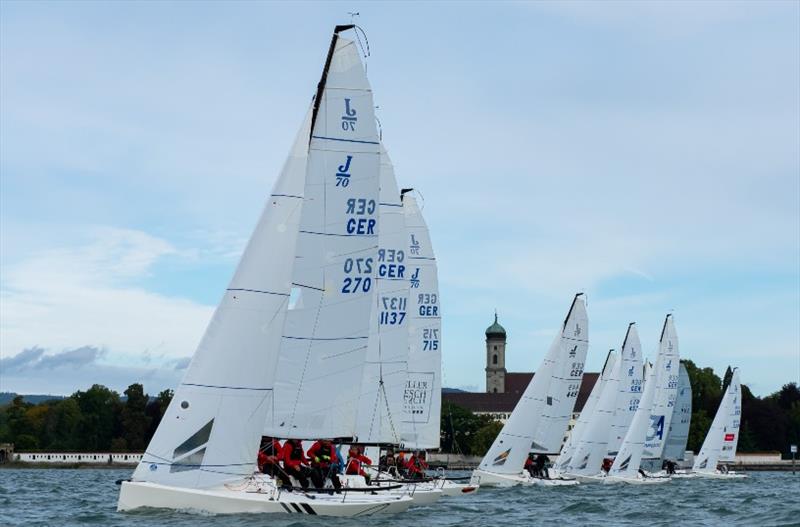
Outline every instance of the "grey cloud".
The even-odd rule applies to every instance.
[[[11,357],[0,359],[0,371],[5,372],[19,371],[30,365],[37,363],[43,355],[45,350],[42,348],[34,346],[34,347],[25,349],[16,355]]]
[[[51,355],[47,355],[42,357],[35,366],[38,369],[52,369],[65,366],[70,367],[81,367],[93,363],[100,357],[105,354],[105,350],[91,346],[84,346],[78,348]]]
[[[191,357],[185,357],[177,359],[174,361],[175,367],[174,365],[174,370],[183,370],[187,368],[191,360]]]

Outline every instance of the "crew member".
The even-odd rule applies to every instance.
[[[379,463],[379,470],[387,473],[397,477],[397,461],[394,452],[392,448],[388,448],[385,455],[381,456]]]
[[[529,453],[524,465],[524,469],[529,473],[531,477],[540,477],[537,471],[537,467],[535,461],[534,462],[535,457],[533,453]]]
[[[549,458],[546,454],[540,453],[536,458],[535,462],[536,464],[536,470],[541,478],[549,479],[549,472],[547,466],[548,461],[549,463]]]
[[[370,483],[370,477],[363,469],[362,464],[371,465],[372,463],[371,459],[362,454],[360,446],[353,445],[349,449],[345,472],[348,475],[359,475],[365,478],[367,485]]]
[[[341,490],[341,483],[338,476],[338,458],[336,450],[331,441],[326,439],[322,439],[313,444],[307,453],[311,466],[310,478],[316,489],[320,489],[324,488],[325,480],[329,478],[337,491]]]
[[[610,458],[604,458],[601,467],[602,471],[608,473],[610,469],[613,464],[613,460]]]
[[[298,480],[303,489],[307,489],[309,485],[308,478],[308,460],[304,454],[301,441],[297,439],[288,439],[285,443],[281,451],[281,459],[283,463],[283,470],[287,477],[283,480],[284,486],[291,487],[291,482],[287,476],[293,476]]]
[[[261,472],[274,477],[279,477],[281,469],[279,465],[281,450],[281,444],[277,439],[266,436],[263,436],[261,442],[257,459],[258,468]]]
[[[429,467],[425,460],[425,454],[421,451],[416,451],[409,459],[406,465],[409,479],[424,479],[425,475],[425,470]]]

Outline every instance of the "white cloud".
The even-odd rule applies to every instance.
[[[103,362],[119,364],[146,364],[151,360],[156,364],[172,359],[180,359],[192,354],[212,313],[213,308],[180,298],[169,297],[146,290],[136,283],[151,274],[156,261],[179,253],[170,243],[140,231],[107,228],[93,230],[91,243],[70,248],[57,248],[41,251],[21,261],[5,266],[0,289],[1,332],[0,355],[9,357],[34,346],[57,351],[89,345],[110,350]]]

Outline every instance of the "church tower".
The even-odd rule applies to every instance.
[[[486,393],[505,393],[505,377],[506,373],[505,363],[506,331],[498,322],[496,312],[494,324],[486,329]]]

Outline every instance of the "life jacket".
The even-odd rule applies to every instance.
[[[302,460],[304,456],[303,457],[303,453],[302,444],[298,442],[294,442],[290,444],[292,448],[290,454],[290,459],[295,460]]]
[[[297,442],[291,441],[287,441],[284,445],[281,451],[281,457],[284,463],[284,468],[297,469],[302,463],[306,461],[302,447],[302,445],[298,440]]]
[[[280,454],[281,445],[277,440],[273,439],[266,444],[260,451],[266,456],[276,456]]]
[[[331,444],[326,445],[319,441],[318,441],[309,449],[308,454],[312,465],[319,466],[322,468],[327,468],[332,464],[338,462],[334,446]]]
[[[361,465],[362,463],[371,464],[371,460],[365,456],[361,454],[357,454],[348,458],[346,470],[346,474],[353,475],[365,475],[365,472],[362,470]]]

